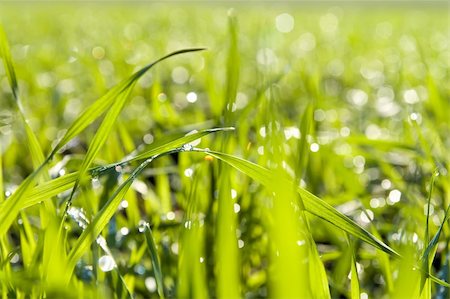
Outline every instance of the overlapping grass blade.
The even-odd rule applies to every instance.
[[[446,215],[442,224],[437,233],[435,237],[437,236],[436,244],[434,244],[429,240],[429,223],[431,203],[431,199],[433,191],[436,178],[438,174],[437,169],[432,175],[429,187],[430,189],[428,194],[427,203],[426,223],[425,228],[425,244],[430,243],[424,250],[421,260],[422,264],[422,268],[429,272],[430,268],[430,263],[433,260],[435,252],[431,253],[436,245],[439,238],[440,233],[442,229],[442,225],[445,223],[445,219],[449,216]],[[427,285],[426,296],[430,298],[431,292],[431,285],[427,281],[427,277],[424,273],[421,278],[421,293],[425,285]]]
[[[69,128],[63,137],[54,148],[50,156],[52,156],[68,142],[82,131],[105,112],[115,101],[118,96],[130,88],[149,70],[158,63],[169,58],[180,54],[205,50],[205,48],[192,48],[190,49],[184,49],[176,51],[164,56],[140,69],[131,76],[120,83],[107,92],[107,93],[96,101],[83,112],[74,122]]]
[[[14,98],[17,99],[18,97],[18,86],[16,76],[12,62],[11,52],[10,51],[9,46],[5,32],[2,25],[0,23],[0,55],[2,58],[8,80],[11,87]]]
[[[347,239],[349,246],[349,250],[351,250],[351,271],[350,269],[351,275],[351,299],[360,299],[360,285],[358,275],[356,260],[355,247],[354,241],[350,239],[347,234]]]
[[[143,75],[156,64],[168,58],[179,54],[204,50],[204,48],[195,48],[191,49],[185,49],[173,52],[144,67],[109,91],[107,94],[96,101],[80,115],[70,127],[62,138],[54,148],[50,154],[39,167],[22,182],[14,194],[10,197],[4,209],[0,210],[0,222],[2,225],[0,228],[0,236],[4,234],[10,226],[12,222],[16,217],[28,193],[30,188],[39,176],[42,170],[46,168],[46,164],[50,161],[56,152],[104,113],[107,108],[112,104],[118,95],[122,95],[121,100],[125,102],[130,88]],[[93,146],[88,157],[83,163],[84,169],[80,169],[78,181],[84,175],[92,161],[99,149],[106,139],[111,125],[115,120],[111,119],[120,112],[120,110],[123,106],[120,100],[114,105],[115,109],[111,113],[110,118],[105,119],[102,132],[96,134],[96,141],[91,143],[96,146]],[[14,75],[11,76],[12,86],[18,86]]]
[[[422,270],[421,291],[422,291],[424,285],[426,280],[426,278],[430,278],[437,283],[442,284],[439,279],[435,277],[431,277],[430,270],[430,264],[434,258],[439,240],[441,234],[444,226],[450,216],[450,206],[448,206],[443,220],[436,233],[428,244],[423,253],[421,257]]]
[[[175,55],[202,50],[202,48],[197,48],[195,49],[187,49],[175,52],[172,53],[161,58],[142,69],[137,72],[127,80],[123,82],[119,85],[120,89],[117,93],[112,93],[110,97],[108,97],[103,101],[108,102],[112,99],[110,98],[116,99],[107,113],[99,128],[95,134],[80,168],[78,172],[79,177],[77,179],[71,193],[68,203],[69,206],[78,185],[83,178],[89,167],[108,137],[120,113],[126,104],[129,98],[131,92],[138,79],[157,63]],[[84,127],[90,124],[89,119],[85,119],[79,118],[67,132],[60,143],[54,148],[58,150],[58,147],[71,139],[77,134],[79,129]],[[91,117],[97,118],[102,111],[88,111],[87,115]],[[79,121],[82,119],[83,122]]]
[[[157,286],[158,295],[159,295],[161,299],[165,298],[164,294],[163,283],[163,279],[160,262],[158,255],[157,249],[155,244],[151,229],[148,223],[146,223],[144,229],[144,234],[147,246],[148,251],[150,255],[154,272],[156,282]]]
[[[3,63],[5,69],[9,84],[13,94],[20,117],[24,126],[27,138],[27,145],[30,151],[31,157],[33,164],[34,168],[38,168],[45,160],[43,152],[41,147],[34,133],[26,120],[21,104],[17,79],[7,38],[3,28],[0,23],[0,57],[2,57]]]
[[[138,166],[133,172],[114,192],[107,202],[97,214],[78,239],[69,254],[69,263],[65,280],[67,284],[69,280],[76,263],[89,248],[92,242],[101,232],[115,213],[120,203],[130,187],[134,180],[145,168],[154,159],[149,158]]]
[[[302,197],[306,211],[307,211],[345,231],[380,250],[384,251],[394,256],[400,256],[397,252],[381,241],[376,238],[366,230],[325,202],[305,189],[298,187],[297,191]],[[197,151],[205,153],[225,162],[249,176],[256,181],[272,190],[276,189],[273,184],[281,179],[282,180],[287,180],[290,185],[294,184],[289,179],[285,178],[274,177],[274,174],[267,169],[261,166],[237,157],[223,153],[200,149],[194,149]]]
[[[148,146],[146,150],[142,153],[128,158],[123,161],[104,166],[94,167],[89,170],[91,176],[96,177],[110,169],[112,169],[119,165],[127,164],[132,162],[145,160],[159,153],[168,151],[182,146],[210,134],[223,131],[233,130],[234,128],[229,127],[227,128],[219,128],[207,129],[197,132],[188,134],[180,133],[169,135],[157,140]],[[78,172],[74,172],[43,183],[31,190],[19,209],[27,208],[47,199],[57,195],[73,187],[78,176]],[[4,206],[0,201],[0,212]]]

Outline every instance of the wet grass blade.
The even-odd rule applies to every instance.
[[[422,269],[425,269],[427,272],[430,271],[430,263],[433,259],[435,254],[435,250],[433,250],[437,244],[443,225],[446,221],[444,220],[448,217],[447,212],[443,222],[438,230],[437,234],[435,235],[436,241],[436,245],[429,241],[429,223],[431,203],[431,199],[435,182],[435,180],[438,175],[437,169],[433,174],[429,186],[429,191],[427,201],[426,226],[425,224],[425,244],[429,244],[424,250],[421,258],[422,264]],[[431,297],[431,286],[427,281],[427,277],[424,273],[421,278],[421,293],[423,293],[424,286],[427,289],[425,295],[427,298]]]
[[[119,187],[113,193],[106,203],[96,215],[92,221],[83,232],[72,249],[69,254],[69,265],[66,280],[68,282],[76,263],[89,248],[90,245],[106,226],[117,210],[118,206],[136,178],[154,159],[160,156],[183,151],[183,148],[177,148],[169,151],[159,153],[141,163]]]
[[[185,134],[183,133],[166,136],[156,141],[148,147],[146,151],[134,157],[124,161],[104,166],[95,167],[90,169],[89,173],[94,177],[98,176],[107,171],[114,168],[119,165],[126,164],[136,161],[141,161],[151,157],[159,153],[168,151],[182,146],[210,134],[218,132],[233,130],[235,128],[216,128],[203,130],[190,134]],[[23,203],[19,208],[22,209],[32,206],[68,190],[73,187],[78,176],[78,172],[74,172],[43,183],[30,190]],[[5,203],[0,202],[0,211],[3,210]],[[13,199],[17,196],[13,195]]]
[[[12,62],[11,52],[10,51],[8,41],[7,43],[7,38],[2,25],[0,23],[0,55],[2,58],[8,80],[11,87],[14,98],[17,99],[18,97],[18,86],[16,76]]]
[[[153,159],[150,158],[139,165],[133,172],[114,192],[107,202],[97,214],[78,239],[69,254],[69,262],[68,271],[66,279],[67,283],[77,262],[89,248],[91,243],[92,243],[106,226],[116,212],[119,205],[128,190],[136,177],[138,176]]]
[[[399,257],[400,255],[386,244],[376,238],[363,228],[346,216],[342,214],[330,205],[308,191],[298,186],[297,191],[302,197],[306,211],[307,211],[345,231],[380,250],[384,251],[394,256]],[[289,179],[276,177],[275,178],[274,174],[264,167],[234,156],[222,153],[199,149],[194,150],[205,153],[210,155],[229,164],[235,168],[249,176],[256,181],[272,190],[277,189],[273,184],[281,179],[288,181],[287,183],[291,185],[294,184]]]
[[[69,128],[63,137],[54,148],[50,156],[52,156],[68,142],[76,136],[94,121],[98,118],[113,104],[117,97],[119,95],[130,88],[134,84],[149,70],[156,64],[169,58],[180,54],[205,50],[205,48],[192,48],[190,49],[184,49],[173,52],[147,65],[136,72],[128,78],[124,80],[109,91],[103,96],[97,100],[80,115]]]
[[[450,214],[450,206],[448,206],[446,212],[445,216],[443,220],[436,233],[427,246],[421,258],[422,269],[421,288],[421,292],[425,284],[427,278],[429,278],[433,281],[442,285],[446,283],[435,277],[432,277],[431,273],[429,273],[430,269],[430,264],[434,258],[441,233],[445,224],[449,218]]]
[[[155,278],[157,286],[157,290],[159,295],[161,299],[165,298],[164,294],[163,283],[163,278],[161,269],[161,265],[159,259],[158,254],[152,233],[151,229],[148,223],[146,223],[145,226],[144,230],[144,234],[147,246],[148,251],[150,255],[155,276]]]
[[[120,89],[118,92],[112,94],[104,100],[108,102],[111,98],[115,100],[106,115],[99,128],[95,134],[80,168],[78,172],[79,176],[76,181],[68,201],[68,206],[69,206],[79,183],[83,180],[86,173],[89,167],[108,137],[120,113],[129,99],[129,96],[138,79],[157,63],[173,56],[184,53],[198,51],[204,49],[187,49],[172,53],[161,58],[147,66],[137,72],[127,80],[123,82],[119,85]],[[59,144],[66,142],[72,138],[73,132],[78,132],[74,129],[78,129],[91,123],[81,117],[74,124],[68,131]],[[87,115],[93,116],[96,118],[103,112],[101,111],[92,111]],[[81,118],[84,122],[79,122]],[[59,145],[54,148],[58,149]]]

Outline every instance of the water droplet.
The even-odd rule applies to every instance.
[[[239,213],[241,208],[239,204],[238,203],[234,203],[234,211],[235,213]]]
[[[175,214],[175,213],[171,211],[172,212],[169,212],[166,214],[167,220],[171,220],[170,221],[174,220],[176,215]]]
[[[320,147],[319,144],[315,143],[312,143],[310,146],[311,153],[312,152],[318,152]]]
[[[306,243],[305,240],[297,240],[297,242],[296,242],[298,246],[302,246]]]
[[[192,151],[194,147],[192,144],[188,143],[189,144],[184,144],[182,147],[182,151]]]
[[[121,173],[123,169],[121,165],[116,165],[115,167],[115,171],[119,173]]]
[[[140,220],[138,226],[138,231],[141,233],[143,233],[146,229],[148,225],[148,223],[143,220]]]
[[[243,240],[239,239],[238,242],[238,248],[240,248],[240,249],[244,247],[245,243]]]
[[[184,227],[187,229],[191,229],[192,225],[192,222],[191,221],[187,221],[184,223]]]
[[[145,280],[145,285],[147,289],[151,292],[155,292],[157,288],[157,286],[156,281],[154,277],[147,277]]]
[[[187,177],[192,177],[192,176],[194,172],[192,168],[187,168],[186,170],[185,168],[184,175]]]
[[[112,257],[108,255],[103,255],[105,256],[100,257],[98,263],[98,264],[100,268],[103,272],[108,272],[112,270],[113,270],[116,265]]]
[[[122,200],[122,202],[120,204],[119,209],[124,209],[128,208],[129,204],[127,200]]]
[[[199,259],[200,263],[203,263],[204,261],[204,257],[200,257]]]
[[[179,247],[178,243],[174,242],[176,243],[172,243],[171,247],[171,251],[175,254],[177,255],[179,252]]]
[[[10,262],[14,264],[19,262],[20,256],[19,258],[19,254],[15,253],[10,260]]]
[[[257,150],[258,154],[260,155],[264,155],[264,146],[259,146]]]
[[[120,233],[124,236],[129,234],[129,229],[127,227],[123,227],[120,229]]]
[[[187,101],[190,103],[195,103],[197,100],[197,94],[194,92],[189,92],[186,96]]]

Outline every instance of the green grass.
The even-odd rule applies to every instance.
[[[2,298],[264,298],[447,298],[449,293],[449,230],[450,182],[448,178],[450,135],[450,112],[448,18],[445,4],[402,4],[381,8],[371,6],[291,4],[237,5],[231,10],[223,4],[205,5],[133,3],[126,7],[110,4],[25,4],[0,3],[0,288]]]

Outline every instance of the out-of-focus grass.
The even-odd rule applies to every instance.
[[[0,285],[2,297],[136,297],[250,297],[447,298],[449,276],[448,227],[450,142],[448,113],[450,107],[448,17],[444,6],[414,5],[352,7],[346,3],[327,6],[268,4],[264,7],[237,5],[231,13],[224,4],[199,6],[183,4],[162,5],[137,3],[120,7],[110,4],[39,4],[25,5],[1,3],[0,16],[10,47],[2,37],[3,58],[0,67],[0,217],[7,220],[0,223]],[[148,63],[178,49],[208,47],[205,52],[172,57],[137,80],[123,108],[116,97],[92,110],[94,116],[79,130],[66,131],[95,99],[114,94],[114,86]],[[72,208],[64,219],[65,204],[76,181],[81,182],[73,195]],[[31,177],[44,162],[40,179]],[[106,129],[101,123],[102,116],[111,121]],[[46,156],[56,148],[53,158],[44,163]],[[210,129],[233,126],[235,131]],[[107,112],[109,105],[116,105],[116,112]],[[87,173],[89,180],[78,180]]]

